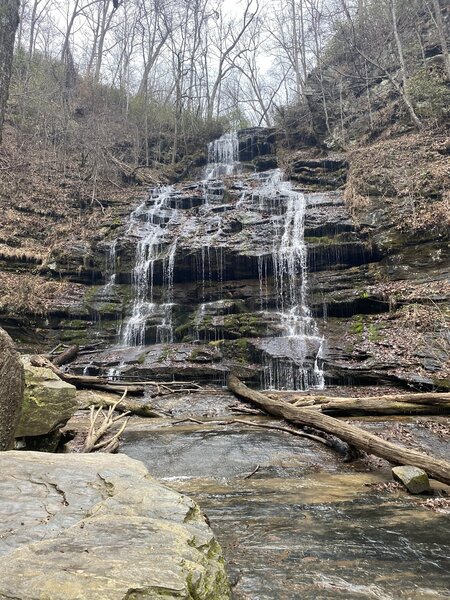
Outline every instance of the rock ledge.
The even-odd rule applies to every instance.
[[[57,455],[28,452],[6,452],[0,454],[0,498],[0,599],[13,598],[17,600],[133,600],[143,599],[224,600],[231,598],[221,550],[195,502],[156,482],[141,463],[122,455]]]

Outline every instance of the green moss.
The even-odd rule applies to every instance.
[[[307,244],[316,245],[326,246],[330,245],[334,245],[339,242],[335,238],[328,236],[317,237],[311,236],[307,236],[309,237],[305,237],[305,241]]]
[[[80,320],[64,320],[60,322],[59,327],[62,329],[83,330],[87,329],[87,325],[86,321]]]
[[[364,331],[364,322],[363,318],[359,315],[358,315],[353,322],[350,327],[350,333],[356,335],[361,335]]]
[[[368,336],[370,341],[372,342],[376,342],[379,340],[380,336],[379,330],[376,324],[370,324],[368,327]]]
[[[224,355],[229,358],[241,364],[247,364],[250,362],[249,353],[249,342],[247,338],[241,338],[236,340],[228,340],[224,342]]]
[[[141,365],[144,363],[147,355],[146,353],[142,353],[138,358],[136,362]]]
[[[229,334],[238,338],[254,337],[258,337],[265,334],[267,327],[266,323],[257,315],[250,313],[243,314],[230,315],[224,318],[223,327]]]
[[[248,348],[248,339],[244,338],[242,338],[240,339],[235,341],[235,345],[240,349],[243,350],[247,350]]]
[[[117,314],[122,312],[122,306],[115,303],[104,303],[100,305],[95,307],[95,311],[101,315],[108,314]]]
[[[163,362],[170,359],[173,355],[174,350],[170,346],[166,346],[162,351],[160,356],[159,357],[157,362]]]

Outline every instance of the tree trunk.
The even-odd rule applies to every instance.
[[[398,30],[397,23],[397,0],[391,0],[392,25],[397,48],[400,65],[401,76],[402,78],[401,94],[407,109],[414,124],[418,129],[422,128],[422,123],[415,112],[408,88],[408,83],[406,71],[406,66],[402,44]]]
[[[438,32],[439,39],[441,46],[445,69],[447,79],[450,83],[450,56],[449,47],[447,41],[445,29],[440,5],[439,0],[432,0],[433,7],[436,24]]]
[[[2,140],[2,131],[9,92],[9,87],[11,75],[13,54],[14,50],[14,42],[16,30],[19,23],[19,0],[2,0],[0,4],[0,144]]]
[[[129,394],[143,394],[145,390],[141,385],[121,383],[117,384],[101,377],[76,375],[64,372],[43,356],[36,355],[31,357],[31,364],[34,366],[48,368],[52,370],[62,380],[78,388],[94,389],[120,394],[126,392]]]
[[[392,443],[384,440],[359,428],[323,414],[319,411],[309,408],[297,408],[285,402],[270,399],[261,393],[250,389],[235,376],[231,375],[228,382],[229,389],[238,396],[250,401],[270,414],[287,420],[298,425],[308,425],[338,437],[350,445],[366,452],[377,456],[396,464],[416,466],[425,470],[429,476],[450,486],[450,463],[446,461]]]
[[[69,363],[73,361],[77,357],[79,350],[79,345],[73,345],[55,357],[54,357],[52,361],[55,366],[61,366]]]

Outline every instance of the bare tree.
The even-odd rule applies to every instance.
[[[217,34],[217,39],[215,45],[215,50],[217,57],[216,75],[212,83],[210,93],[208,99],[208,117],[212,118],[222,83],[226,76],[235,67],[235,51],[243,52],[238,46],[245,33],[257,16],[259,9],[259,0],[246,0],[245,7],[242,18],[239,22],[227,21],[221,11],[217,17],[218,23]]]
[[[11,73],[15,36],[19,21],[19,0],[1,0],[0,7],[0,144],[2,139],[2,130],[4,121],[6,106],[9,94],[9,88]]]
[[[415,111],[409,92],[407,74],[402,42],[399,34],[397,21],[398,17],[397,12],[397,0],[382,0],[379,4],[380,9],[386,8],[390,16],[390,28],[396,48],[397,59],[399,63],[399,74],[401,79],[401,83],[397,82],[396,74],[392,74],[392,63],[383,59],[384,46],[389,47],[390,44],[378,41],[378,48],[365,48],[364,41],[358,33],[354,18],[348,0],[340,0],[341,5],[347,24],[347,29],[342,32],[342,40],[350,46],[351,50],[364,59],[364,61],[382,73],[391,84],[402,101],[414,125],[419,129],[422,127],[422,123]]]
[[[432,5],[434,14],[434,18],[436,25],[437,29],[443,57],[446,75],[448,81],[450,82],[450,56],[449,47],[445,30],[440,3],[439,4],[439,0],[431,0]]]

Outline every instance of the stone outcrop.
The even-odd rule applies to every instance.
[[[69,418],[74,414],[78,407],[76,400],[76,388],[62,380],[49,369],[45,368],[32,366],[28,357],[23,357],[22,361],[25,371],[25,385],[22,415],[16,431],[16,437],[30,437],[47,435],[66,423]]]
[[[195,502],[161,485],[151,478],[143,464],[122,455],[60,455],[9,452],[1,455],[0,510],[0,598],[22,600],[45,598],[56,600],[136,600],[140,599],[207,600],[228,600],[230,595],[221,549]]]
[[[345,185],[347,178],[348,163],[344,154],[332,153],[328,153],[322,156],[318,152],[316,156],[312,156],[313,152],[310,150],[307,152],[298,152],[288,156],[285,165],[288,176],[309,190],[334,190]]]
[[[239,144],[239,160],[242,162],[249,162],[260,157],[275,154],[276,132],[276,128],[255,127],[243,129],[238,132]]]
[[[24,379],[23,369],[19,355],[15,349],[12,340],[4,330],[0,329],[0,451],[7,450],[13,446],[15,433],[19,420],[21,411],[23,397]]]

